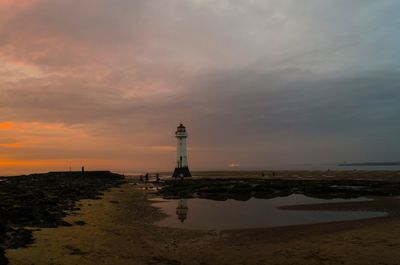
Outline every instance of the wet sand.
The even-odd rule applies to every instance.
[[[80,211],[65,218],[69,222],[85,221],[86,225],[75,225],[71,227],[47,228],[34,232],[35,243],[28,248],[6,251],[11,264],[19,265],[104,264],[171,264],[195,264],[199,265],[212,264],[288,264],[348,264],[373,265],[382,264],[391,265],[400,264],[400,218],[394,215],[388,217],[365,220],[264,229],[258,229],[223,231],[198,231],[162,228],[151,224],[164,217],[162,213],[148,201],[150,192],[138,190],[136,185],[126,184],[118,188],[114,188],[104,194],[101,200],[84,200],[79,202]],[[370,207],[374,209],[385,202],[375,201],[369,206],[357,203],[351,207]],[[391,203],[394,210],[398,205],[395,201]],[[325,208],[321,205],[315,208]]]

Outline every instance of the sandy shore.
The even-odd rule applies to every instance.
[[[87,224],[50,229],[43,229],[34,232],[35,243],[28,248],[6,251],[11,264],[19,265],[104,264],[171,264],[195,264],[199,265],[212,264],[288,264],[348,264],[373,265],[382,264],[391,265],[400,264],[400,218],[395,216],[357,221],[263,229],[224,231],[192,231],[157,227],[152,224],[163,217],[163,214],[148,201],[149,193],[138,189],[136,185],[126,184],[103,194],[102,200],[84,200],[79,203],[80,211],[76,214],[68,216],[65,220],[71,223],[83,221]]]

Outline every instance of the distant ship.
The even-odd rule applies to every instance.
[[[234,168],[235,169],[240,167],[240,164],[236,163],[231,163],[227,166],[230,168]]]

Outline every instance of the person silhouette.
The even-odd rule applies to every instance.
[[[160,177],[158,172],[156,175],[156,182],[159,183],[160,181]]]

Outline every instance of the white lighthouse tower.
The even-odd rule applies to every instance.
[[[175,132],[175,136],[177,139],[177,165],[174,171],[173,176],[173,177],[177,178],[178,177],[191,177],[191,174],[188,167],[186,144],[187,134],[185,126],[184,127],[182,123],[177,127],[177,131]]]

